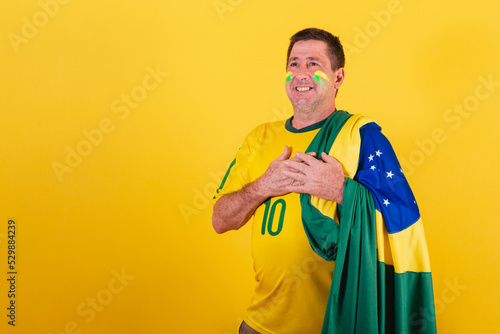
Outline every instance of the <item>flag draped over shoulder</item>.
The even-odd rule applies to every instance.
[[[341,162],[346,176],[342,205],[305,194],[301,194],[302,218],[304,228],[314,251],[327,260],[336,261],[324,320],[322,333],[335,334],[436,333],[436,329],[431,272],[423,227],[417,204],[389,142],[380,132],[380,127],[367,118],[342,111],[336,111],[330,116],[309,146],[306,152],[326,152]]]

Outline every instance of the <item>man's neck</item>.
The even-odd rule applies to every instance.
[[[299,130],[308,126],[312,125],[321,121],[329,117],[332,113],[336,111],[335,105],[333,108],[324,111],[320,113],[316,112],[305,112],[294,110],[294,116],[291,121],[291,125],[296,129]]]

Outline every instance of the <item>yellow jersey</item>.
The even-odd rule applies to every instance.
[[[329,262],[323,259],[314,252],[310,245],[302,224],[301,213],[300,194],[290,193],[283,196],[270,198],[259,206],[254,213],[252,221],[252,241],[251,246],[255,272],[256,288],[244,320],[251,327],[263,334],[291,334],[320,333],[322,326],[335,262]],[[260,177],[267,169],[270,163],[283,152],[285,145],[292,149],[292,156],[296,151],[304,152],[325,121],[323,121],[299,130],[292,128],[290,119],[259,125],[245,139],[232,162],[214,199],[214,203],[223,195],[240,190]]]

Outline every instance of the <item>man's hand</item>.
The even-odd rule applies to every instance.
[[[284,151],[280,156],[273,160],[266,171],[262,176],[239,191],[222,196],[214,205],[212,220],[213,226],[217,233],[223,233],[230,230],[236,230],[243,226],[249,220],[256,208],[264,202],[267,198],[286,194],[292,191],[291,187],[295,186],[300,182],[290,178],[285,175],[285,170],[293,172],[298,172],[285,165],[291,154],[291,149],[286,145]]]
[[[331,156],[323,152],[321,155],[322,161],[315,158],[316,154],[312,153],[308,153],[296,152],[295,157],[283,162],[284,165],[288,167],[283,170],[283,174],[290,179],[294,180],[289,187],[290,191],[309,194],[324,199],[334,201],[340,205],[343,201],[343,190],[345,179],[342,166],[338,160]]]
[[[290,157],[291,151],[290,147],[285,146],[283,153],[271,162],[267,170],[255,183],[259,190],[259,193],[264,195],[265,198],[283,195],[293,191],[294,187],[302,183],[303,182],[290,178],[287,174],[287,172],[297,173],[299,172],[286,164]]]

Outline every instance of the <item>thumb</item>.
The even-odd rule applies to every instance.
[[[279,160],[283,161],[289,159],[290,155],[291,155],[291,151],[290,147],[286,146],[285,147],[283,153],[275,160]]]

